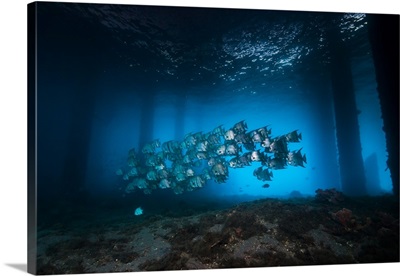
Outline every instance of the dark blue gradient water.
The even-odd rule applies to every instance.
[[[332,28],[338,28],[349,50],[364,163],[368,194],[375,195],[391,192],[392,186],[386,164],[387,154],[375,79],[375,74],[367,32],[367,21],[364,14],[335,14],[332,18],[321,13],[200,9],[153,7],[41,3],[38,7],[38,92],[37,96],[38,144],[38,192],[39,206],[62,201],[82,204],[86,202],[93,205],[105,203],[116,206],[123,203],[133,212],[137,206],[143,206],[144,214],[149,211],[156,213],[181,203],[212,206],[212,202],[238,202],[267,197],[286,197],[295,191],[305,196],[314,196],[315,190],[331,188],[342,189],[338,161],[333,103],[326,31]],[[259,164],[237,169],[230,169],[226,183],[217,183],[211,178],[202,188],[176,195],[171,189],[153,189],[151,194],[144,194],[140,188],[131,193],[124,192],[127,184],[115,171],[127,166],[128,151],[134,147],[139,153],[142,144],[159,138],[161,143],[172,140],[182,141],[187,133],[209,132],[221,124],[226,130],[244,119],[249,131],[268,125],[274,138],[298,129],[303,138],[300,142],[288,144],[290,150],[302,149],[308,160],[304,167],[289,166],[281,170],[273,170],[273,178],[268,189],[262,187],[265,183],[252,175]]]

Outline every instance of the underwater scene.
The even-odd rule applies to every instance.
[[[30,149],[35,152],[36,183],[28,183],[35,192],[35,219],[29,231],[28,265],[32,274],[63,274],[150,271],[399,262],[399,238],[398,151],[399,16],[353,13],[312,12],[99,4],[36,2],[28,5],[28,21],[34,24],[35,91],[28,91],[34,99],[36,112],[29,118],[36,121],[34,131],[36,142]]]

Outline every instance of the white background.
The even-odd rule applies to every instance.
[[[0,87],[0,176],[1,182],[0,202],[1,206],[0,243],[0,275],[22,275],[26,273],[27,251],[27,211],[27,138],[27,71],[26,67],[27,59],[27,5],[28,1],[17,0],[2,1],[0,20],[1,36],[0,47]],[[85,1],[85,2],[98,3],[142,4],[187,6],[222,7],[293,10],[326,11],[351,12],[382,13],[400,14],[400,2],[393,0],[380,0],[376,1],[360,0],[336,1],[287,0],[263,1],[250,0],[242,1],[202,0],[188,0],[184,1],[172,0],[125,1],[121,0],[103,1]],[[346,275],[370,275],[395,271],[400,272],[400,263],[394,264],[338,265],[326,266],[248,269],[206,270],[207,275],[241,275],[245,273],[269,275],[296,275],[300,274],[324,276],[341,274]],[[201,275],[205,271],[191,271],[189,272],[162,272],[162,275]],[[160,272],[137,273],[134,275],[149,275]],[[93,274],[94,275],[116,275],[115,273]],[[124,273],[123,275],[133,275],[133,273]]]

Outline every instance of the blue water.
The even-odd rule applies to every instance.
[[[300,13],[260,11],[245,11],[242,16],[237,16],[240,11],[127,6],[50,4],[40,3],[38,11],[38,168],[38,203],[72,199],[78,202],[127,202],[133,212],[137,207],[142,206],[145,214],[150,208],[154,213],[183,200],[190,203],[227,201],[238,202],[267,197],[288,197],[294,190],[305,196],[314,196],[316,189],[334,188],[341,190],[328,52],[326,48],[325,28],[331,27],[321,13]],[[230,169],[228,181],[220,184],[210,179],[203,188],[176,196],[171,189],[155,190],[148,196],[138,189],[129,194],[125,193],[126,182],[114,172],[126,165],[129,149],[134,148],[140,152],[140,142],[158,139],[162,142],[173,140],[180,141],[190,132],[208,132],[221,125],[228,129],[241,120],[245,120],[249,131],[269,124],[274,137],[299,129],[304,139],[298,143],[289,143],[289,150],[301,150],[307,157],[306,168],[289,166],[285,169],[272,171],[274,175],[269,188],[261,188],[264,183],[253,176],[253,172],[260,164],[238,169]],[[366,28],[365,15],[348,15],[342,14],[335,22],[349,48],[354,87],[355,91],[363,159],[374,156],[376,165],[366,167],[367,189],[370,195],[390,193],[392,188],[389,172],[386,168],[387,155],[374,69]]]

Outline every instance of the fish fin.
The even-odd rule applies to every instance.
[[[273,172],[271,171],[269,171],[269,176],[272,177],[273,177]]]
[[[301,141],[302,139],[302,132],[301,134],[300,132],[298,136]]]
[[[306,155],[304,153],[303,158],[303,160],[306,164],[307,162]]]

